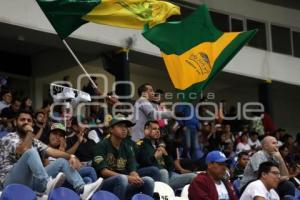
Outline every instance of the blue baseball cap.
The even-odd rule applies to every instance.
[[[213,163],[213,162],[220,163],[224,163],[228,160],[225,155],[225,154],[220,151],[212,151],[208,153],[206,157],[206,164]]]

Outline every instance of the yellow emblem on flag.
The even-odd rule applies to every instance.
[[[152,0],[102,0],[100,4],[98,5],[91,11],[81,18],[82,19],[96,23],[109,25],[113,26],[129,28],[138,29],[142,29],[147,22],[151,28],[153,26],[165,22],[167,18],[173,15],[180,15],[180,8],[177,6],[166,1]]]

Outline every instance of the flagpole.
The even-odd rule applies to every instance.
[[[90,81],[95,89],[97,89],[97,85],[95,83],[91,78],[90,76],[81,63],[77,57],[74,53],[73,51],[64,39],[62,40],[64,44],[69,51],[80,67],[87,76]]]

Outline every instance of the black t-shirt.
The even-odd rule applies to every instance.
[[[50,143],[49,142],[49,137],[51,128],[48,122],[43,129],[43,131],[39,140],[46,144]],[[36,135],[40,129],[41,128],[35,125],[33,128],[33,133]]]
[[[10,108],[12,107],[7,107],[3,109],[1,113],[1,117],[4,117],[8,119],[16,118],[16,117],[18,113],[19,112],[15,112]]]
[[[80,161],[84,162],[91,161],[93,158],[93,149],[96,144],[94,141],[89,139],[90,138],[85,138],[85,140],[79,145],[77,150],[75,153],[75,154]],[[67,145],[67,149],[71,148],[76,142],[77,142],[78,138],[75,134],[74,136],[70,137],[69,136],[66,140]]]

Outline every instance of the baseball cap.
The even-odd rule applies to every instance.
[[[213,162],[220,163],[224,163],[228,160],[225,155],[225,154],[220,151],[212,151],[208,153],[206,159],[206,164],[212,163]]]
[[[55,130],[59,130],[60,131],[65,135],[66,133],[66,129],[64,125],[60,123],[53,123],[51,127],[50,132],[51,132]]]
[[[131,127],[135,125],[135,123],[133,123],[129,120],[124,117],[125,116],[118,115],[114,117],[113,117],[111,121],[110,122],[109,126],[112,127],[117,124],[124,123],[128,126],[126,127]]]

